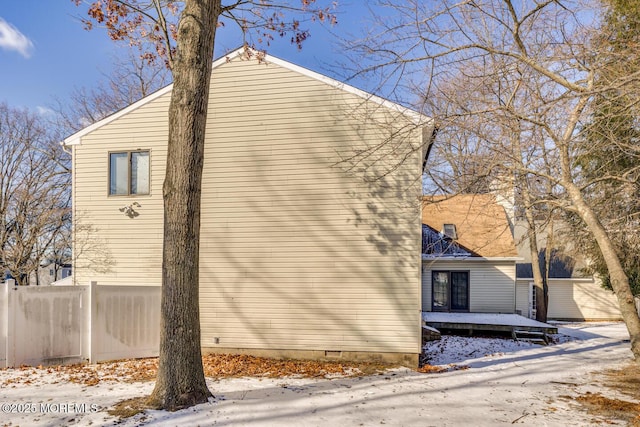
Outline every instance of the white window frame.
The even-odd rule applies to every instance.
[[[151,194],[151,150],[147,149],[135,149],[137,150],[123,151],[109,151],[108,156],[107,193],[109,197],[120,197],[143,196]],[[145,192],[132,192],[132,158],[135,153],[146,153],[148,158],[147,175],[148,180],[147,191]],[[127,180],[126,193],[116,193],[112,192],[112,155],[121,155],[126,153],[127,157]]]
[[[529,318],[535,319],[536,317],[537,304],[536,299],[536,287],[534,282],[530,282],[529,285],[529,305],[528,309],[529,313]]]
[[[444,223],[443,226],[442,234],[449,238],[453,240],[457,240],[458,236],[457,235],[457,230],[455,224],[449,223]]]

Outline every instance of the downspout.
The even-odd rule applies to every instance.
[[[61,143],[60,141],[60,146],[61,146],[63,151],[68,154],[72,156],[73,156],[73,152],[71,148],[71,151],[66,151],[68,150],[68,146],[62,141]]]

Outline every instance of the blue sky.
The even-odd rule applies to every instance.
[[[85,30],[79,20],[84,11],[70,0],[0,0],[0,102],[5,102],[13,107],[24,107],[34,110],[45,108],[52,105],[56,99],[63,100],[74,87],[93,87],[106,74],[110,72],[113,58],[124,53],[125,47],[111,41],[103,29]],[[337,74],[329,70],[339,61],[340,50],[335,43],[337,39],[325,28],[311,23],[311,37],[300,52],[286,40],[278,40],[268,50],[271,54],[321,73],[337,78]],[[340,1],[339,24],[330,31],[343,34],[363,25],[365,10],[360,0]],[[219,29],[216,40],[216,56],[240,46],[242,42],[237,32],[227,27]]]

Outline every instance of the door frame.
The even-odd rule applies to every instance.
[[[445,312],[462,312],[460,313],[470,312],[470,277],[471,279],[470,270],[431,270],[431,307],[432,311]],[[452,286],[451,273],[466,273],[467,277],[467,284],[466,289],[467,293],[466,297],[467,301],[467,309],[457,309],[455,310],[451,309],[452,293]],[[438,273],[447,273],[447,307],[443,309],[437,309],[434,303],[435,301],[435,294],[434,290],[435,276]]]
[[[529,282],[528,291],[528,317],[532,319],[536,319],[536,308],[537,310],[536,303],[536,295],[535,291],[536,287],[534,282]]]

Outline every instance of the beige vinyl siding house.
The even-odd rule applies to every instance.
[[[432,134],[425,117],[269,55],[261,61],[239,50],[215,62],[211,82],[202,191],[200,292],[202,344],[205,351],[227,351],[301,357],[340,356],[344,358],[379,357],[415,364],[421,350],[420,205],[422,163]],[[166,161],[167,115],[171,86],[69,138],[66,142],[73,147],[74,175],[74,213],[79,223],[90,225],[84,245],[76,248],[75,282],[94,280],[101,284],[161,285],[162,215],[162,186]],[[149,151],[149,194],[119,196],[109,195],[109,159],[111,153]],[[78,241],[82,242],[82,227],[77,227]],[[95,244],[106,251],[96,256]],[[97,266],[94,258],[105,261]]]
[[[73,167],[74,265],[74,283],[86,284],[93,279],[104,285],[160,285],[163,229],[163,213],[162,186],[166,162],[167,114],[170,98],[170,92],[163,91],[141,101],[137,107],[83,135],[76,145],[72,145]],[[150,185],[149,194],[132,196],[109,196],[109,158],[111,153],[127,153],[138,149],[149,150],[150,168]],[[131,219],[120,210],[135,203],[141,205],[132,207],[140,215]]]
[[[476,312],[481,313],[514,313],[516,309],[516,249],[504,208],[496,200],[495,196],[488,194],[461,194],[453,196],[425,197],[423,201],[422,217],[423,221],[422,311]],[[449,237],[448,232],[456,233]]]
[[[622,320],[618,303],[614,293],[601,287],[598,279],[590,278],[561,278],[549,280],[549,297],[548,318],[558,320],[591,321]],[[534,280],[517,278],[517,309],[523,316],[533,317],[535,306],[532,289]]]
[[[516,301],[515,288],[515,269],[513,260],[470,259],[458,259],[454,260],[438,259],[424,259],[422,267],[422,311],[433,311],[432,283],[434,271],[469,271],[469,307],[466,311],[480,313],[514,313]]]
[[[561,320],[591,321],[620,320],[621,316],[617,299],[613,292],[603,288],[599,279],[593,276],[585,275],[583,270],[587,262],[571,240],[571,233],[563,223],[557,221],[553,224],[555,236],[549,269],[547,318]],[[527,226],[524,222],[517,221],[515,227],[515,235],[519,243],[518,250],[522,259],[517,264],[517,310],[524,316],[535,317],[536,299],[533,289],[531,254],[529,248],[529,241],[526,234]],[[546,252],[548,230],[543,228],[537,234],[540,253],[538,261],[544,269],[543,257]]]

